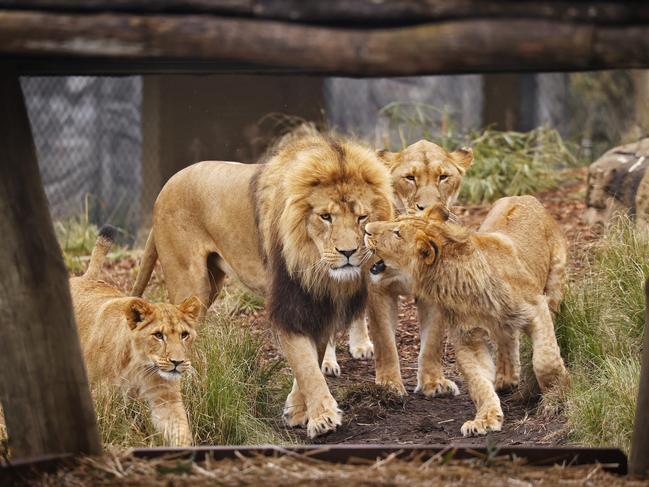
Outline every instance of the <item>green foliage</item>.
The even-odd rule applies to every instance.
[[[290,386],[288,376],[281,371],[281,363],[261,360],[262,344],[261,339],[253,335],[247,328],[243,319],[236,319],[223,313],[210,314],[207,321],[200,329],[192,359],[195,371],[183,379],[183,394],[196,444],[254,444],[282,442],[291,440],[282,436],[272,425],[280,416],[284,399]],[[155,432],[150,420],[150,410],[145,403],[125,398],[119,390],[108,388],[94,391],[100,429],[104,444],[128,447],[161,445],[161,438]]]
[[[557,131],[545,126],[539,127],[529,132],[501,131],[485,129],[462,135],[456,131],[448,116],[438,109],[429,105],[417,104],[392,103],[381,110],[381,115],[388,117],[391,127],[397,130],[401,141],[401,147],[391,149],[400,150],[421,137],[431,140],[449,150],[454,150],[460,147],[472,147],[474,155],[474,163],[464,177],[460,197],[463,201],[470,203],[488,202],[504,196],[520,195],[533,193],[553,187],[560,180],[565,178],[564,169],[575,166],[578,162],[575,156],[575,148],[563,140]]]
[[[556,319],[557,338],[572,375],[572,388],[568,395],[566,411],[571,424],[573,440],[584,444],[618,446],[628,451],[634,414],[634,407],[639,379],[640,357],[644,325],[644,283],[649,273],[649,240],[646,235],[636,231],[629,219],[620,219],[608,229],[606,236],[595,249],[592,264],[571,283]]]

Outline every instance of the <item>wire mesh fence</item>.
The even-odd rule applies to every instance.
[[[45,190],[53,218],[61,220],[85,213],[92,222],[110,221],[133,234],[138,227],[140,196],[142,182],[141,77],[28,77],[21,79]]]

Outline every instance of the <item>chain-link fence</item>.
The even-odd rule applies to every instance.
[[[21,79],[34,137],[41,172],[53,219],[63,221],[83,214],[88,222],[99,225],[107,221],[125,230],[126,240],[132,243],[149,223],[154,200],[165,181],[188,164],[207,159],[256,161],[268,143],[281,133],[287,121],[307,120],[361,137],[378,148],[397,147],[423,136],[437,140],[445,132],[456,131],[460,133],[486,125],[487,77],[476,75],[357,80],[333,78],[222,75],[214,76],[84,77],[28,77]],[[648,86],[646,75],[637,71],[634,76],[646,76],[637,82],[627,72],[570,74],[536,74],[533,93],[520,110],[534,114],[530,127],[546,123],[574,139],[586,142],[601,138],[603,150],[617,143],[649,100],[645,93],[641,105],[633,94],[634,83]],[[385,108],[402,101],[399,115]],[[422,106],[434,109],[433,116],[426,118]],[[635,132],[647,131],[644,125]],[[425,133],[417,131],[425,125]]]
[[[30,77],[21,79],[43,181],[53,219],[64,219],[86,213],[90,221],[97,223],[109,221],[134,234],[138,225],[141,184],[142,139],[141,130],[141,105],[142,97],[140,77]]]

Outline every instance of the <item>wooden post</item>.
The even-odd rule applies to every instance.
[[[643,350],[642,367],[641,367],[639,391],[636,406],[636,411],[634,429],[632,440],[630,460],[630,474],[643,477],[649,477],[649,278],[645,285],[645,332]]]
[[[0,65],[0,390],[0,398],[4,412],[12,457],[22,458],[48,454],[78,453],[97,454],[102,451],[93,407],[73,316],[67,274],[55,235],[42,185],[29,123],[18,77],[12,69]]]

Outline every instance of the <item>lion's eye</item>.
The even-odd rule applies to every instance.
[[[189,332],[185,331],[184,330],[181,334],[181,338],[182,340],[186,340],[190,336]]]
[[[320,218],[325,221],[330,222],[331,222],[331,214],[327,213],[322,213],[324,214],[320,214]]]
[[[401,237],[399,229],[394,229],[396,230],[393,230],[394,235],[399,238],[401,238]]]
[[[406,179],[413,182],[415,181],[415,176],[413,175],[409,175],[405,176],[405,178]]]
[[[358,222],[360,223],[364,221],[368,218],[368,215],[363,215],[358,217]]]
[[[443,174],[439,176],[439,181],[442,182],[448,179],[449,176],[445,174]]]
[[[161,332],[157,332],[153,334],[154,337],[159,340],[163,340],[164,336]]]

